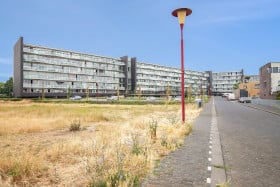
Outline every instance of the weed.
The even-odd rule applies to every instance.
[[[161,146],[166,147],[168,146],[167,138],[166,135],[162,135],[161,140]]]
[[[8,160],[4,160],[0,161],[0,177],[11,177],[13,183],[18,184],[24,179],[36,178],[38,176],[43,176],[48,170],[48,168],[40,166],[36,159],[29,157],[19,159],[13,158],[9,158]]]
[[[106,181],[100,180],[96,181],[92,181],[89,185],[91,187],[107,187],[107,185]]]
[[[188,130],[185,132],[185,136],[189,136],[192,131],[193,127],[190,123],[188,126]]]
[[[143,153],[143,151],[140,146],[139,143],[139,135],[137,134],[132,134],[132,139],[133,143],[132,148],[132,154],[138,155],[142,153]]]
[[[157,120],[153,118],[151,121],[150,119],[149,126],[151,137],[151,139],[155,140],[157,136],[157,132],[158,122]]]
[[[179,121],[179,119],[176,113],[172,112],[168,114],[167,119],[169,123],[169,124],[173,125],[178,123]]]
[[[219,169],[224,169],[226,172],[229,168],[227,166],[217,165],[212,166]]]
[[[222,183],[216,184],[216,187],[230,187],[231,185],[230,186],[230,181],[227,181]]]
[[[70,125],[69,130],[72,131],[80,131],[81,129],[81,125],[80,120],[74,120]]]
[[[117,170],[114,174],[109,177],[110,179],[110,181],[111,185],[109,186],[116,187],[120,185],[118,184],[126,180],[126,173],[123,168],[124,166],[124,164],[125,154],[122,153],[117,150]]]

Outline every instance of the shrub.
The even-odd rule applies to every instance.
[[[72,131],[77,131],[81,130],[81,127],[80,120],[77,120],[73,121],[70,125],[69,130]]]
[[[151,137],[151,139],[156,139],[157,133],[156,135],[158,124],[158,123],[156,119],[152,119],[150,122],[149,126]]]
[[[133,144],[132,147],[132,154],[138,155],[142,153],[143,153],[143,151],[140,146],[139,143],[139,135],[137,134],[133,134],[132,137]]]
[[[276,100],[280,100],[280,91],[279,91],[276,96]]]

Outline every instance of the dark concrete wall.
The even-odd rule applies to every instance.
[[[23,37],[20,37],[14,46],[14,63],[13,80],[13,87],[14,97],[22,97],[23,79],[23,70],[22,72],[23,66]]]
[[[125,63],[124,71],[125,75],[125,80],[124,84],[126,91],[128,88],[128,56],[123,56],[125,57],[121,57],[121,61]]]
[[[136,67],[137,69],[136,64],[136,58],[131,58],[131,89],[132,91],[136,90],[136,85],[137,81],[136,76]]]

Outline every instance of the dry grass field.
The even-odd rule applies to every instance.
[[[138,186],[142,178],[156,166],[160,159],[183,144],[183,139],[191,130],[191,123],[199,114],[200,110],[193,104],[186,104],[186,115],[187,123],[182,125],[180,121],[180,105],[116,105],[74,104],[34,103],[27,100],[18,102],[0,101],[0,186]]]

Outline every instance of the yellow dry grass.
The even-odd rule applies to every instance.
[[[157,161],[170,152],[183,144],[183,138],[191,129],[190,125],[180,123],[180,105],[174,105],[103,105],[81,104],[40,104],[27,101],[20,102],[0,102],[0,182],[1,186],[83,186],[101,184],[105,183],[109,186],[129,186],[136,185],[147,173],[153,169]],[[186,105],[186,118],[190,124],[200,111],[194,105]],[[79,120],[84,130],[76,132],[69,132],[69,125],[75,120]],[[151,136],[151,125],[156,121],[156,137]]]

